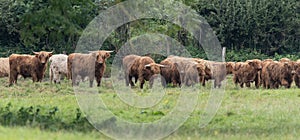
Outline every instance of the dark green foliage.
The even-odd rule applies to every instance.
[[[227,47],[227,61],[237,61],[255,58],[272,58],[282,56],[292,57],[292,59],[296,59],[299,55],[300,49],[300,20],[299,15],[300,3],[296,0],[195,0],[178,0],[191,7],[207,20],[216,33],[223,47]],[[54,51],[54,53],[61,53],[65,52],[69,53],[74,52],[79,38],[83,31],[90,21],[104,10],[125,0],[104,0],[100,1],[84,0],[62,0],[14,1],[0,0],[0,57],[6,57],[13,53],[22,53],[31,54],[31,50],[38,51],[43,50]],[[193,57],[208,58],[198,42],[186,30],[166,21],[157,19],[144,19],[131,22],[120,27],[113,32],[107,39],[101,49],[112,50],[118,51],[126,42],[132,38],[148,33],[158,33],[167,35],[175,39],[187,48]],[[162,60],[162,57],[157,57],[156,61]],[[107,62],[111,63],[111,59]]]
[[[84,116],[82,116],[81,110],[77,108],[73,115],[74,117],[68,119],[59,117],[58,115],[60,111],[58,107],[33,106],[25,107],[21,107],[17,110],[12,110],[12,105],[13,104],[9,103],[5,106],[0,108],[0,124],[4,126],[24,126],[39,127],[40,129],[44,129],[53,131],[66,130],[75,131],[88,132],[94,129]]]

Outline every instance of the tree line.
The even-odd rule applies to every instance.
[[[299,16],[300,10],[300,2],[296,0],[178,0],[189,6],[193,9],[201,16],[205,18],[215,32],[223,47],[227,47],[227,60],[234,61],[240,61],[257,57],[262,58],[284,56],[288,56],[294,59],[300,58],[300,20]],[[108,8],[125,0],[121,0],[39,0],[0,0],[0,57],[6,57],[13,53],[31,53],[31,51],[45,50],[50,51],[54,50],[55,53],[70,53],[74,52],[78,41],[83,31],[87,26],[95,17]],[[207,58],[200,45],[189,32],[182,28],[167,21],[155,19],[141,19],[123,25],[114,31],[110,35],[103,44],[103,49],[113,50],[118,51],[122,45],[132,38],[147,33],[159,33],[167,35],[177,40],[189,50],[194,57]]]

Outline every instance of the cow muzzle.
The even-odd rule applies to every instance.
[[[294,71],[293,69],[291,72],[292,75],[295,75],[296,73],[295,69]]]

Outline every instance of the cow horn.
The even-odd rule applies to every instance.
[[[146,68],[151,66],[152,65],[148,64],[144,66]]]
[[[39,53],[32,50],[33,53],[37,55],[38,53],[39,55]]]
[[[111,53],[115,51],[113,51],[106,51],[104,52]]]
[[[90,53],[94,53],[99,51],[87,51]]]
[[[156,64],[160,67],[167,67],[167,66],[159,64]]]

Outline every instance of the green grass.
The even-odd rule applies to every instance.
[[[208,100],[210,96],[210,85],[204,88],[200,87],[200,93],[198,96],[198,103],[193,112],[184,124],[176,131],[165,139],[298,139],[300,134],[300,100],[300,90],[294,86],[290,89],[267,90],[263,89],[247,88],[241,89],[233,85],[232,80],[228,79],[226,86],[226,91],[222,103],[215,116],[206,127],[200,128],[199,124]],[[81,114],[73,89],[70,85],[70,81],[65,81],[60,85],[55,85],[48,82],[38,83],[32,83],[30,79],[26,80],[19,80],[17,85],[11,87],[7,87],[7,77],[0,80],[0,109],[0,139],[110,139],[100,133],[89,124],[85,115]],[[150,108],[142,109],[133,107],[123,102],[115,93],[110,82],[104,80],[103,86],[99,88],[99,97],[101,97],[108,108],[118,117],[131,122],[152,122],[160,119],[168,114],[175,106],[180,95],[180,88],[167,88],[166,93],[157,105]],[[134,88],[138,95],[143,96],[149,95],[150,90],[141,90]],[[40,114],[35,115],[38,109]],[[32,120],[33,115],[36,120]],[[8,116],[9,120],[4,118]],[[7,106],[10,109],[6,110]]]

